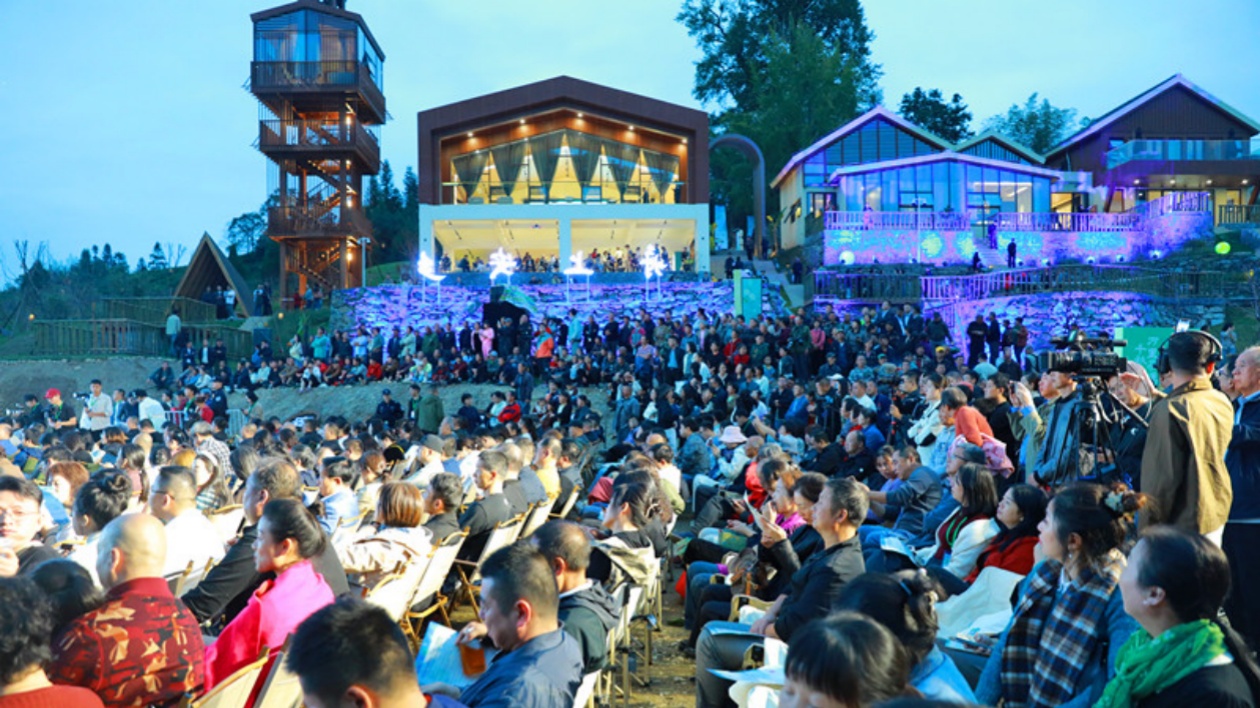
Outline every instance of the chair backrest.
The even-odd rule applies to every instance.
[[[448,535],[441,545],[435,548],[431,552],[418,586],[410,604],[414,605],[427,599],[436,597],[452,567],[457,556],[467,536],[467,529]]]
[[[575,485],[568,498],[563,504],[557,512],[551,515],[555,519],[566,519],[580,497],[582,490],[580,485]]]
[[[192,708],[240,708],[247,705],[250,696],[260,679],[264,668],[269,658],[265,655],[255,661],[238,670],[217,685],[209,692],[191,703]]]
[[[353,535],[362,524],[366,514],[359,514],[354,516],[343,517],[339,519],[338,524],[331,535],[330,541],[334,546],[346,540],[348,536]]]
[[[394,572],[380,579],[377,583],[367,590],[364,597],[366,601],[382,608],[396,621],[400,621],[411,606],[411,602],[425,574],[425,562],[435,554],[430,553],[428,558],[401,563]]]
[[[496,550],[510,545],[518,539],[527,515],[523,513],[500,523],[490,533],[478,562],[478,566]]]
[[[581,683],[576,693],[572,708],[585,708],[590,701],[595,689],[600,673],[598,670],[584,675]]]
[[[165,578],[173,595],[178,596],[182,595],[187,580],[193,572],[196,563],[191,559],[185,569],[176,573],[168,574]]]
[[[276,654],[263,680],[263,684],[254,704],[254,708],[298,708],[302,705],[303,695],[298,676],[288,670],[284,664],[290,640],[286,639],[284,649]]]
[[[524,538],[529,536],[546,522],[552,509],[555,505],[556,499],[549,499],[545,501],[537,503],[525,521],[520,533],[519,537]]]
[[[225,544],[236,538],[245,519],[243,505],[235,504],[222,507],[216,510],[207,513],[206,516],[214,527],[220,538]]]
[[[184,574],[180,589],[180,594],[188,592],[195,588],[210,572],[219,561],[213,557],[208,559],[205,565],[200,567],[196,567]],[[190,560],[190,566],[194,563]]]

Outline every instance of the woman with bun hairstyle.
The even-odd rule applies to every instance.
[[[1154,526],[1145,531],[1130,555],[1129,562],[1119,581],[1126,612],[1142,626],[1119,648],[1114,677],[1107,685],[1100,700],[1095,704],[1098,708],[1169,708],[1199,704],[1220,708],[1254,708],[1260,685],[1260,675],[1241,636],[1219,623],[1219,611],[1230,588],[1230,569],[1224,551],[1204,537],[1166,526]]]
[[[864,615],[852,612],[841,612],[807,623],[789,645],[785,666],[785,682],[780,692],[778,704],[780,708],[868,708],[889,699],[916,693],[909,686],[910,664],[906,651],[894,635],[884,626]]]
[[[129,475],[125,471],[102,470],[91,476],[77,491],[72,508],[71,520],[75,533],[85,540],[68,554],[68,559],[82,566],[88,573],[95,584],[101,584],[96,571],[97,547],[100,532],[113,520],[125,512],[132,500],[133,488]]]
[[[258,526],[258,535],[254,543],[255,566],[259,573],[275,572],[275,580],[263,582],[250,598],[246,607],[224,629],[215,642],[207,647],[205,665],[205,687],[207,691],[242,667],[257,659],[264,650],[276,651],[302,621],[319,609],[334,602],[334,595],[328,584],[314,568],[310,559],[322,554],[328,541],[315,516],[297,499],[275,499],[265,504]]]
[[[833,611],[860,613],[871,618],[892,632],[904,647],[910,664],[909,684],[926,698],[957,703],[971,703],[976,700],[973,691],[951,658],[936,646],[936,636],[939,625],[935,605],[942,594],[936,582],[924,570],[895,572],[894,574],[868,572],[847,583],[832,606]]]
[[[1125,612],[1119,581],[1127,561],[1121,548],[1132,527],[1133,514],[1147,505],[1146,497],[1119,484],[1109,488],[1093,483],[1075,483],[1062,488],[1050,502],[1040,529],[1041,545],[1046,559],[1033,568],[1018,590],[1012,620],[989,656],[976,688],[978,703],[1016,708],[1076,707],[1093,705],[1113,675],[1118,651],[1138,626]]]

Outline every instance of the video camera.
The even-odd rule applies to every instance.
[[[1074,374],[1079,376],[1109,378],[1127,369],[1127,359],[1115,353],[1114,348],[1127,345],[1127,341],[1114,339],[1109,337],[1095,338],[1086,337],[1083,332],[1078,331],[1076,335],[1070,338],[1055,338],[1050,341],[1057,351],[1047,351],[1037,354],[1036,361],[1038,370],[1045,372],[1057,372]]]

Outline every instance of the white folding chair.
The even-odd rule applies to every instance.
[[[450,626],[450,619],[446,606],[450,600],[442,592],[442,587],[467,536],[467,530],[462,530],[448,536],[442,543],[431,551],[419,584],[410,602],[402,624],[403,630],[413,645],[413,651],[419,646],[420,625],[415,623],[422,622],[436,612],[441,612],[444,625]],[[421,610],[413,610],[418,606],[423,606]]]

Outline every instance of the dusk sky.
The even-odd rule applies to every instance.
[[[193,245],[203,230],[220,239],[230,218],[258,207],[266,192],[265,159],[251,145],[258,135],[256,102],[244,89],[252,53],[249,14],[274,5],[253,0],[0,0],[0,25],[9,29],[0,49],[7,70],[0,79],[0,154],[8,166],[0,194],[0,254],[12,264],[14,239],[48,243],[54,259],[67,259],[94,243],[110,243],[135,262],[159,241]],[[1260,82],[1251,55],[1260,36],[1260,3],[1255,0],[1056,0],[867,0],[864,5],[875,38],[874,60],[883,65],[884,103],[895,109],[901,95],[919,85],[962,94],[975,116],[973,127],[1035,91],[1059,106],[1076,108],[1082,116],[1097,116],[1178,72],[1244,113],[1260,120]],[[416,164],[416,114],[419,110],[563,74],[694,107],[693,66],[700,53],[676,20],[677,0],[642,0],[634,3],[563,0],[478,0],[461,3],[431,0],[350,0],[347,8],[363,15],[386,54],[383,84],[392,121],[382,131],[383,150],[400,181],[404,167]]]

